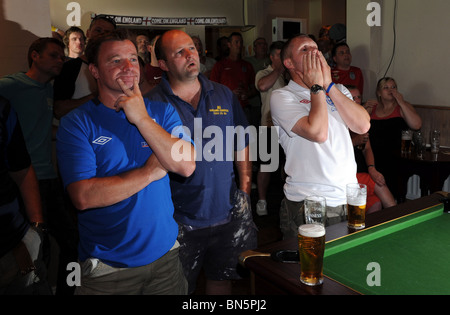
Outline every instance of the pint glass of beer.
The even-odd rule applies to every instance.
[[[325,197],[319,196],[307,196],[304,201],[304,208],[305,220],[307,224],[321,224],[325,226],[326,220],[326,201]]]
[[[365,228],[365,214],[366,210],[367,190],[367,186],[363,184],[347,184],[346,188],[348,211],[348,227],[357,230]]]
[[[402,134],[401,151],[402,155],[407,155],[411,154],[411,149],[412,135],[412,131],[410,130],[404,130],[403,129]]]
[[[298,235],[299,251],[301,275],[300,276],[300,281],[305,284],[311,286],[319,285],[323,283],[323,260],[325,245],[325,227],[320,224],[306,224],[300,226],[298,230]]]

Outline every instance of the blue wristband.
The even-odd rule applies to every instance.
[[[328,94],[330,91],[333,85],[336,85],[334,84],[336,83],[332,82],[327,89],[326,93]]]

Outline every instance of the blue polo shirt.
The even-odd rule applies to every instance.
[[[174,216],[178,222],[198,228],[206,227],[224,222],[229,218],[233,205],[233,197],[237,187],[233,168],[234,152],[242,150],[249,144],[249,134],[245,132],[248,125],[246,117],[236,96],[225,86],[209,80],[200,73],[199,78],[202,89],[197,110],[174,94],[165,74],[159,85],[146,95],[151,100],[170,103],[176,108],[184,126],[189,130],[196,147],[197,156],[195,172],[189,178],[184,178],[170,174],[172,195],[175,209]]]
[[[79,247],[79,257],[82,262],[91,257],[97,258],[114,267],[136,267],[146,265],[158,259],[168,252],[175,243],[178,233],[178,226],[173,217],[173,208],[168,175],[153,182],[140,191],[126,199],[110,206],[86,210],[78,212],[78,221],[80,238]],[[60,172],[65,187],[71,183],[96,177],[105,177],[117,175],[143,166],[153,152],[136,127],[129,123],[123,111],[117,112],[96,101],[89,101],[71,112],[62,118],[57,133],[57,155]],[[151,102],[144,98],[149,115],[163,128],[170,133],[183,136],[181,131],[182,124],[176,111],[172,106],[158,102]]]

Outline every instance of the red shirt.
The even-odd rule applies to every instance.
[[[150,85],[155,86],[159,84],[162,78],[163,74],[163,69],[162,71],[159,67],[155,67],[150,64],[146,64],[145,67],[145,76]]]
[[[229,58],[225,58],[215,63],[210,76],[210,80],[220,83],[228,87],[232,92],[240,87],[249,90],[250,86],[254,86],[255,82],[255,74],[252,65],[248,62],[242,59],[235,61]],[[240,102],[243,107],[247,106],[249,102],[248,99],[240,99]]]
[[[384,120],[398,117],[402,118],[401,111],[401,109],[399,105],[397,105],[391,114],[385,117],[378,117],[376,114],[376,112],[377,106],[374,106],[370,115],[370,118],[376,120]]]
[[[356,86],[359,90],[362,96],[363,94],[364,84],[364,80],[361,69],[356,67],[351,66],[349,70],[340,70],[336,68],[332,68],[332,78],[333,82],[337,84],[350,85]]]

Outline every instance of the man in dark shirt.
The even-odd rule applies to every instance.
[[[97,91],[96,82],[89,72],[87,59],[84,53],[81,56],[72,60],[66,62],[63,67],[60,74],[55,78],[54,85],[54,113],[56,118],[59,119],[67,113],[97,96]],[[89,29],[85,32],[88,41],[107,33],[113,31],[116,27],[115,21],[104,15],[99,15],[92,19]]]
[[[0,97],[0,157],[0,206],[0,295],[9,294],[51,294],[50,288],[47,282],[45,265],[42,261],[42,255],[40,251],[43,221],[42,210],[37,179],[28,154],[16,113],[5,98]]]
[[[206,294],[231,294],[232,281],[240,278],[236,268],[239,254],[246,250],[256,248],[257,242],[256,228],[253,222],[250,199],[251,185],[250,137],[238,132],[230,136],[229,131],[247,128],[248,124],[237,97],[225,86],[209,80],[200,72],[200,62],[197,50],[191,37],[183,31],[172,30],[163,34],[157,43],[156,49],[160,67],[166,72],[160,84],[146,95],[150,100],[166,102],[174,106],[179,114],[184,126],[188,128],[196,144],[197,159],[195,173],[187,178],[171,176],[171,190],[175,208],[174,217],[179,226],[180,257],[189,285],[189,294],[194,293],[198,276],[202,268],[206,278]],[[209,136],[202,137],[202,129],[206,132],[214,130],[214,139],[210,141]],[[210,146],[217,140],[223,145]]]

